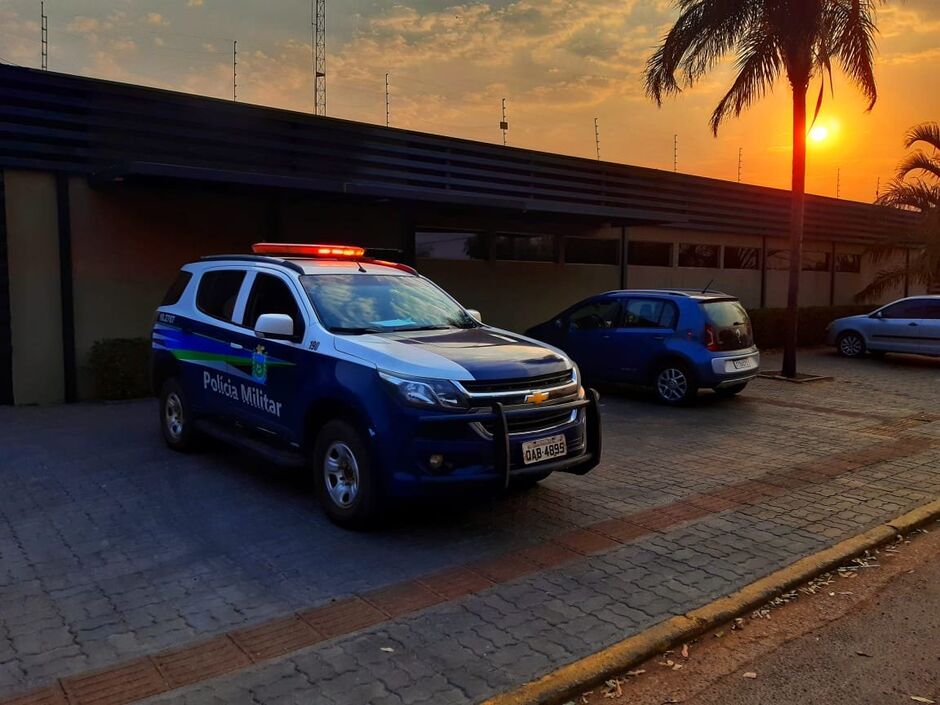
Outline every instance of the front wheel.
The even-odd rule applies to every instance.
[[[673,406],[683,405],[690,402],[697,396],[698,386],[692,373],[684,364],[677,362],[668,362],[658,368],[653,378],[654,391],[658,400],[662,403]]]
[[[327,423],[318,434],[314,448],[312,462],[318,497],[325,512],[333,522],[346,528],[357,529],[368,528],[376,522],[380,516],[381,494],[370,452],[360,432],[346,421],[336,420]]]
[[[861,357],[865,353],[866,349],[864,338],[858,333],[854,331],[848,331],[841,334],[837,340],[837,349],[840,355],[844,357],[851,358]]]

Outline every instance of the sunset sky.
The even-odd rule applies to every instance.
[[[599,117],[602,159],[672,170],[674,133],[679,135],[679,171],[735,180],[739,147],[743,148],[743,182],[782,187],[789,186],[790,112],[787,84],[779,83],[774,94],[739,119],[728,121],[715,139],[708,129],[708,117],[731,80],[728,70],[717,71],[702,84],[658,108],[643,94],[642,71],[645,61],[676,15],[672,0],[496,0],[458,3],[424,0],[327,0],[328,115],[384,124],[384,75],[391,73],[391,125],[499,143],[500,98],[508,98],[510,145],[594,157],[594,117]],[[232,40],[238,39],[239,101],[311,111],[310,0],[46,0],[50,32],[49,69],[228,98],[232,90]],[[826,95],[815,140],[810,145],[808,190],[835,197],[837,172],[841,168],[841,197],[872,201],[878,176],[885,183],[902,154],[902,134],[912,123],[940,119],[940,0],[891,0],[879,12],[877,76],[880,98],[871,114],[854,88],[837,74],[834,97]],[[39,0],[0,0],[0,61],[27,66],[40,65]]]

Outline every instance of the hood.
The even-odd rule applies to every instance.
[[[404,375],[461,380],[500,380],[532,377],[562,372],[572,365],[561,352],[514,333],[485,326],[479,328],[405,332],[351,336],[335,335],[334,344],[337,351],[365,360],[384,370]]]

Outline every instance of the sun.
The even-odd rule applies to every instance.
[[[815,125],[809,132],[809,136],[812,141],[817,142],[823,142],[829,135],[829,130],[827,127],[820,125]]]

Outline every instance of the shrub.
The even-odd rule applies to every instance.
[[[148,396],[151,392],[149,374],[151,343],[147,338],[116,338],[96,341],[92,347],[89,361],[94,381],[96,398],[107,400],[131,399]]]
[[[798,341],[800,346],[812,346],[825,344],[825,329],[831,321],[842,317],[869,313],[877,307],[870,305],[844,305],[842,306],[821,306],[801,308],[799,312],[798,327]],[[748,312],[752,322],[756,344],[763,349],[780,348],[784,347],[786,308],[768,308],[766,309],[755,309]]]

